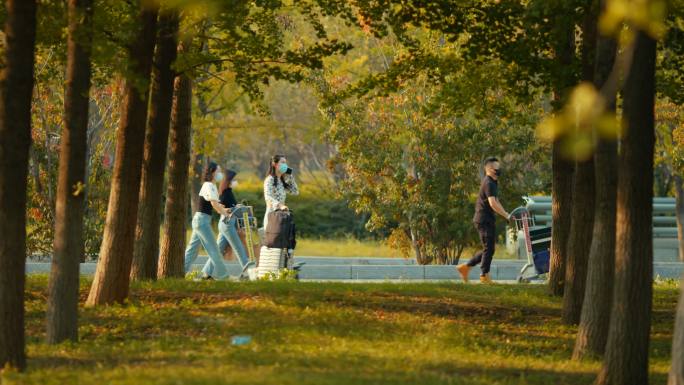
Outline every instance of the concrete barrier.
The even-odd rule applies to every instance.
[[[383,265],[367,263],[363,264],[316,264],[317,259],[307,260],[307,257],[300,257],[295,259],[300,262],[307,262],[300,271],[300,278],[307,280],[339,280],[343,281],[352,280],[397,280],[428,281],[451,281],[460,280],[460,276],[456,271],[453,265],[414,265],[388,264]],[[492,264],[490,273],[493,280],[504,281],[515,280],[524,262],[517,260],[495,260]],[[655,262],[654,267],[654,277],[679,279],[684,271],[684,263],[676,262]],[[27,274],[47,274],[50,270],[50,262],[28,262],[26,268]],[[81,275],[92,276],[95,271],[96,263],[81,263]],[[227,268],[231,276],[236,276],[240,274],[241,268],[237,263],[228,263]],[[477,267],[470,271],[470,280],[477,280],[481,270]],[[204,264],[197,263],[192,266],[192,270],[200,270]],[[376,258],[371,260],[376,263]]]
[[[352,279],[359,279],[363,280],[374,279],[380,279],[393,280],[397,279],[404,280],[425,280],[425,271],[424,266],[419,265],[409,266],[396,266],[386,265],[382,266],[378,265],[373,266],[359,265],[352,265],[351,267]]]

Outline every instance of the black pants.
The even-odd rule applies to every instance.
[[[473,267],[480,263],[481,263],[481,267],[482,275],[489,273],[492,259],[495,249],[495,241],[496,237],[495,232],[495,222],[490,223],[473,223],[478,231],[483,249],[479,251],[468,261],[467,265]]]

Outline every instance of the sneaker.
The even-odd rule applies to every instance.
[[[256,263],[254,261],[250,261],[245,264],[245,265],[242,269],[242,270],[238,278],[241,281],[246,281],[250,280],[249,273],[250,268],[255,267]]]
[[[480,276],[480,282],[484,284],[492,284],[493,282],[490,277],[489,273],[485,274]]]
[[[298,263],[294,263],[293,267],[292,265],[292,270],[297,271],[298,271],[307,263],[305,262],[296,262]]]
[[[255,262],[253,261],[248,261],[244,266],[242,269],[241,274],[242,275],[246,274],[246,273],[250,267],[255,266]]]
[[[456,269],[460,274],[464,282],[467,283],[468,281],[468,275],[471,268],[471,267],[466,264],[462,264],[457,266],[456,265]]]
[[[208,275],[201,275],[194,278],[193,281],[199,282],[201,281],[214,280],[214,278]]]

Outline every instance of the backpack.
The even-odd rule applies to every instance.
[[[264,239],[262,244],[270,248],[294,248],[294,220],[291,211],[276,210],[268,214],[268,223],[265,230]]]

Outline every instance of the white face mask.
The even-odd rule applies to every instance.
[[[221,182],[224,178],[224,177],[223,173],[219,171],[220,172],[216,172],[214,179],[217,182]]]
[[[234,188],[238,186],[238,181],[232,181],[231,184],[231,188]]]

